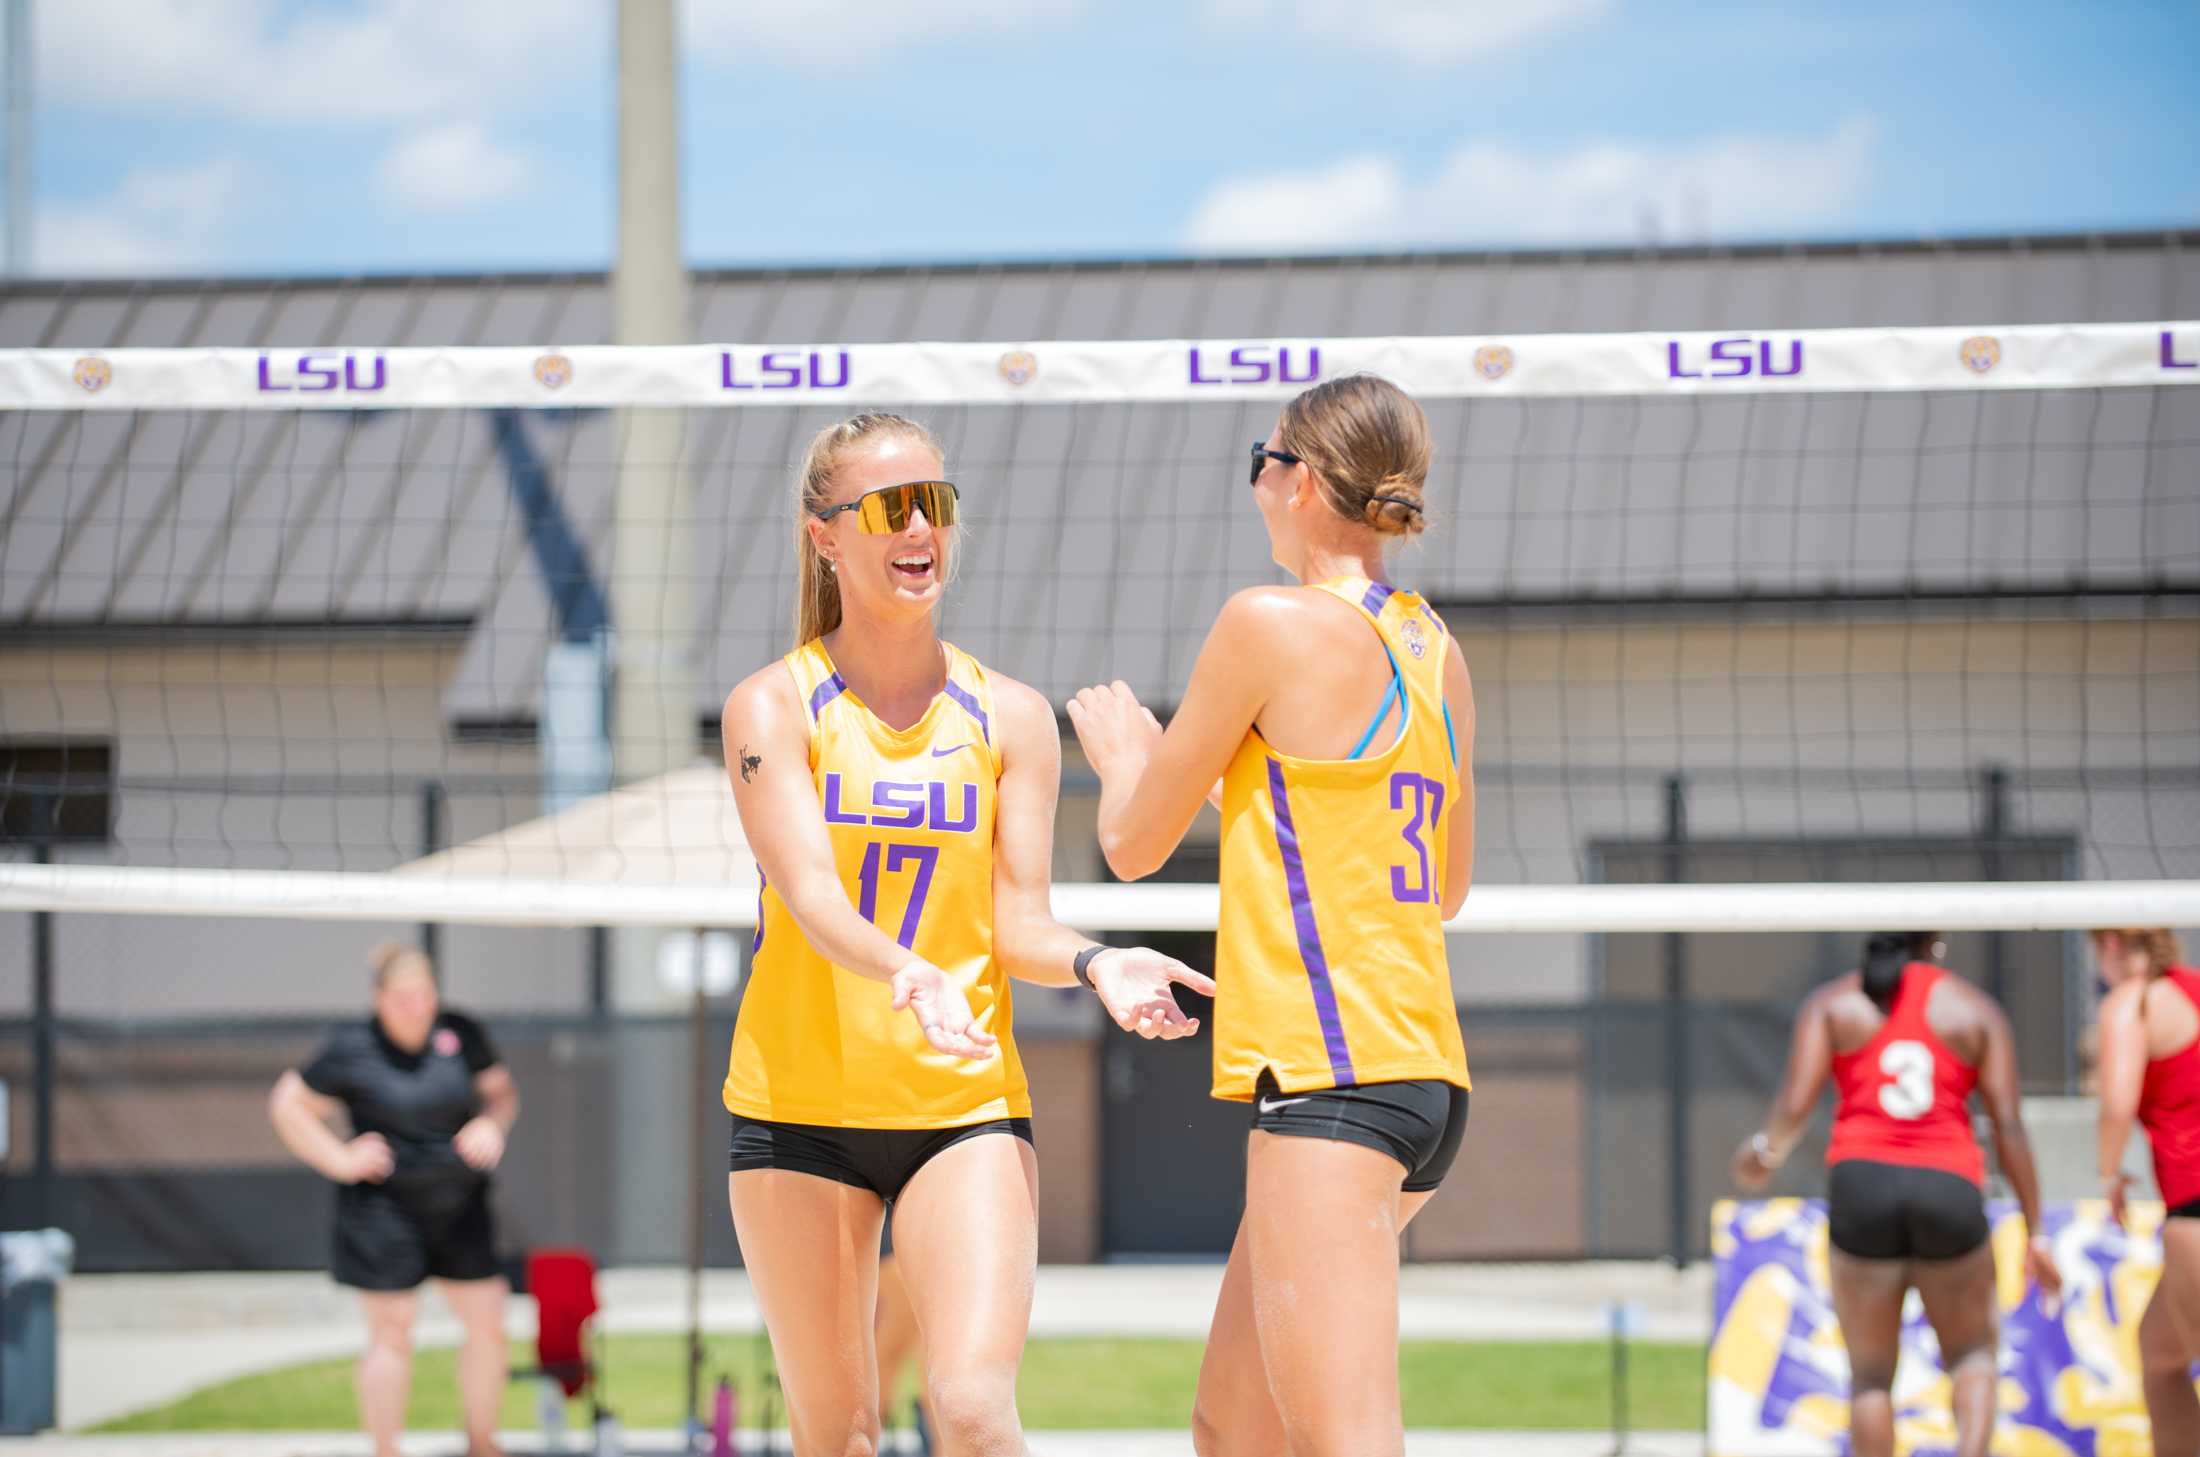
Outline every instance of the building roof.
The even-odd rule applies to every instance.
[[[2148,591],[2200,580],[2200,389],[1433,402],[1435,526],[1399,560],[1399,579],[1460,604],[1604,603],[1610,612],[1666,601]],[[531,720],[547,644],[571,618],[570,581],[547,581],[541,562],[600,580],[609,567],[613,418],[603,412],[17,413],[0,426],[0,634],[467,630],[471,637],[446,708],[455,720]],[[734,342],[1291,337],[2136,321],[2200,317],[2200,233],[1903,244],[699,271],[689,291],[694,338]],[[1054,695],[1106,675],[1172,699],[1225,592],[1274,577],[1262,531],[1242,494],[1244,448],[1273,422],[1270,405],[1091,405],[925,410],[965,491],[967,560],[944,624],[958,643]],[[0,294],[0,347],[580,345],[608,342],[608,286],[601,274],[23,284]],[[785,646],[791,574],[790,469],[827,409],[693,411],[682,461],[695,495],[698,708]],[[521,489],[531,460],[546,490]]]

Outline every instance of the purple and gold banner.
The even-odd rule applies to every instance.
[[[1990,1203],[2001,1315],[2000,1418],[1991,1451],[1999,1457],[2148,1457],[2152,1450],[2139,1387],[2137,1325],[2158,1278],[2160,1204],[2133,1204],[2126,1229],[2113,1225],[2101,1200],[2047,1208],[2043,1217],[2065,1285],[2059,1309],[2051,1313],[2023,1275],[2024,1225],[2013,1202]],[[1822,1201],[1782,1199],[1754,1202],[1723,1201],[1714,1207],[1712,1237],[1716,1287],[1708,1385],[1709,1457],[1813,1457],[1847,1452],[1848,1365],[1829,1293],[1826,1214]],[[1939,1366],[1937,1344],[1914,1292],[1905,1310],[1902,1353],[1894,1385],[1899,1453],[1909,1457],[1943,1457],[1955,1447],[1947,1378]]]

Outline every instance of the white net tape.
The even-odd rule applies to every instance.
[[[1475,890],[1450,930],[1488,933],[1867,931],[1894,926],[1927,926],[1943,930],[2073,930],[2107,926],[2200,924],[2200,880],[2128,882],[1490,886]],[[538,880],[438,879],[405,875],[0,864],[0,911],[47,909],[75,912],[566,926],[612,925],[747,929],[755,925],[755,886]],[[1090,931],[1212,931],[1220,900],[1214,884],[1056,884],[1052,894],[1059,919]]]
[[[872,400],[921,405],[1282,400],[1317,379],[1374,372],[1425,398],[1984,390],[2200,384],[2200,322],[2151,323],[1698,333],[1227,340],[444,348],[0,350],[0,409],[327,409],[811,405]]]

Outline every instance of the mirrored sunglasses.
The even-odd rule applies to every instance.
[[[921,511],[926,521],[935,528],[955,525],[958,489],[947,481],[918,481],[878,488],[850,501],[814,513],[820,521],[829,521],[842,512],[856,511],[859,528],[864,534],[896,534],[907,529],[913,511]]]

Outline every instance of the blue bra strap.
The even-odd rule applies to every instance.
[[[1458,750],[1451,716],[1447,702],[1442,705],[1442,714],[1447,736],[1447,742],[1452,760],[1456,768],[1458,761]]]
[[[1393,672],[1392,688],[1379,705],[1377,713],[1347,758],[1356,759],[1367,749],[1377,731],[1389,716],[1392,703],[1398,703],[1402,717],[1404,710],[1404,696],[1402,673],[1395,657],[1385,643],[1385,651]]]

